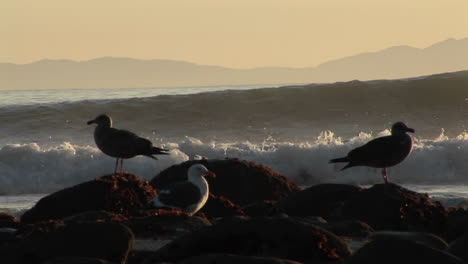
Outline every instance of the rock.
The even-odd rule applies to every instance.
[[[459,257],[464,260],[468,262],[468,233],[465,233],[465,234],[459,237],[455,240],[450,243],[449,245],[448,252]]]
[[[42,221],[52,219],[61,219],[65,217],[70,216],[89,211],[97,211],[102,210],[120,214],[124,216],[130,216],[138,213],[137,211],[148,203],[148,201],[154,197],[156,193],[153,187],[144,180],[137,176],[127,173],[116,175],[108,175],[68,188],[59,191],[40,199],[33,208],[25,212],[21,219],[22,222],[28,223]]]
[[[345,264],[397,264],[413,264],[417,263],[432,264],[460,264],[464,263],[461,259],[444,251],[429,247],[419,243],[404,239],[392,237],[393,238],[387,237],[388,238],[378,239],[368,243],[345,261]]]
[[[269,216],[273,216],[277,213],[276,206],[277,201],[268,200],[264,200],[247,205],[245,205],[242,209],[247,215],[252,217]]]
[[[151,184],[159,190],[176,181],[186,180],[188,167],[196,163],[200,163],[207,167],[210,171],[216,172],[217,177],[212,179],[206,179],[209,183],[211,193],[225,197],[234,203],[242,206],[265,200],[280,200],[295,192],[300,191],[299,187],[285,177],[266,166],[252,162],[244,161],[236,159],[227,159],[223,160],[193,160],[185,162],[181,164],[172,166],[162,172],[151,180]]]
[[[1,245],[5,243],[10,243],[18,240],[17,235],[17,229],[11,228],[0,228],[0,245]]]
[[[464,208],[449,208],[448,210],[448,214],[446,228],[446,237],[447,241],[452,241],[463,235],[468,232],[468,211]]]
[[[209,218],[223,217],[236,216],[234,215],[243,216],[247,216],[243,211],[240,206],[235,204],[225,197],[216,195],[210,193],[209,199],[203,207],[199,212]]]
[[[277,203],[277,207],[288,215],[304,217],[307,216],[321,216],[328,220],[341,219],[341,209],[345,201],[362,191],[362,188],[350,185],[342,184],[318,184],[310,187],[302,191],[296,193]]]
[[[388,184],[377,184],[368,189],[364,189],[349,197],[345,202],[341,210],[341,214],[342,218],[347,219],[359,220],[369,224],[376,230],[413,231],[431,232],[437,234],[444,234],[447,215],[445,208],[438,202],[432,200],[427,195],[414,192],[392,183]]]
[[[197,256],[186,259],[177,263],[182,264],[196,264],[205,263],[228,264],[240,264],[238,263],[247,264],[300,264],[300,262],[284,259],[269,257],[242,256],[238,255],[226,254],[209,254],[205,255]]]
[[[345,242],[333,234],[317,226],[290,218],[262,218],[244,220],[240,219],[221,222],[213,226],[201,229],[176,239],[156,252],[151,258],[147,259],[144,263],[155,263],[159,261],[176,262],[187,258],[211,253],[230,254],[249,256],[264,256],[287,259],[301,262],[324,261],[331,261],[343,259],[350,255],[349,249]]]
[[[207,226],[211,226],[211,223],[206,219],[194,216],[189,216],[185,214],[162,214],[158,215],[144,217],[128,219],[128,220],[121,222],[129,227],[138,238],[146,238],[162,236],[172,236],[190,232],[200,229]]]
[[[319,226],[339,236],[360,237],[366,237],[374,231],[372,227],[365,223],[361,221],[353,220],[344,220],[342,221],[334,221],[321,224],[316,224]]]
[[[130,229],[122,224],[112,223],[101,223],[87,223],[71,224],[59,227],[50,232],[46,232],[32,233],[16,243],[11,243],[0,246],[0,253],[3,263],[15,264],[30,263],[42,263],[47,260],[72,257],[96,258],[119,263],[125,263],[127,256],[133,245],[134,241],[134,236]]]
[[[58,258],[53,260],[49,260],[43,263],[44,264],[119,264],[115,262],[110,262],[106,260],[91,258],[69,257],[71,258]]]
[[[441,250],[446,250],[448,246],[447,242],[446,242],[441,238],[435,235],[430,233],[418,232],[409,232],[387,231],[378,231],[370,235],[369,238],[374,240],[379,239],[394,238],[405,239],[422,244],[426,246]]]
[[[19,222],[18,218],[13,215],[7,213],[1,212],[0,213],[0,228],[18,228],[19,226]]]
[[[62,220],[66,223],[70,223],[91,222],[103,222],[122,221],[126,219],[127,218],[122,215],[118,214],[101,210],[102,211],[89,211],[66,217]]]

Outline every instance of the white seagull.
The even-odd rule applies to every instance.
[[[201,164],[193,164],[188,170],[188,181],[177,182],[170,186],[161,190],[155,198],[148,203],[149,207],[178,209],[185,212],[190,215],[194,214],[204,206],[208,199],[209,195],[209,186],[204,177],[216,177],[216,175]]]

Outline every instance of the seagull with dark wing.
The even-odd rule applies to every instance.
[[[123,159],[128,159],[139,155],[143,155],[151,158],[157,160],[156,155],[170,155],[165,149],[154,147],[150,140],[144,139],[131,132],[124,130],[113,128],[112,123],[112,119],[103,113],[94,119],[87,122],[88,125],[95,123],[97,125],[94,132],[94,139],[97,146],[103,153],[117,159],[116,161],[114,174],[118,172],[119,162],[120,160],[120,168],[119,172],[122,172],[123,168]]]
[[[161,190],[155,198],[149,202],[148,207],[163,208],[169,208],[181,210],[190,215],[194,214],[204,206],[208,199],[209,195],[209,187],[208,183],[204,177],[216,177],[216,175],[201,164],[193,164],[188,170],[188,180],[186,181],[177,182]]]
[[[411,136],[406,133],[409,132],[414,133],[415,130],[406,126],[403,122],[398,122],[392,125],[391,135],[377,138],[374,139],[362,146],[354,149],[349,152],[346,157],[339,158],[330,160],[330,163],[343,162],[349,162],[346,166],[341,169],[342,170],[352,167],[359,166],[366,166],[378,168],[382,168],[382,175],[385,183],[388,183],[386,168],[391,167],[400,163],[411,153],[413,146],[413,142]]]

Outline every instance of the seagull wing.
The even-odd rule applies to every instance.
[[[167,188],[161,190],[158,195],[159,201],[167,205],[172,207],[185,208],[189,206],[199,202],[201,198],[201,194],[199,189],[193,184],[187,181],[179,182],[174,184]]]

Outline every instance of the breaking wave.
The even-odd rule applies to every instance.
[[[362,132],[358,136],[344,140],[330,131],[324,131],[314,141],[298,143],[281,142],[268,138],[258,144],[246,141],[230,143],[212,141],[206,142],[193,138],[187,138],[181,141],[163,143],[164,147],[171,149],[171,156],[161,156],[158,162],[141,156],[124,162],[124,169],[149,180],[167,167],[200,156],[210,158],[222,159],[228,157],[250,160],[267,165],[278,171],[299,185],[304,186],[327,182],[365,185],[383,182],[379,170],[365,167],[357,167],[343,171],[339,171],[343,164],[328,164],[329,159],[343,156],[351,149],[364,143],[376,136],[386,135],[390,132],[386,130],[374,135]],[[113,172],[115,160],[103,154],[94,147],[77,145],[66,142],[54,146],[44,147],[37,143],[17,144],[7,144],[0,149],[0,194],[48,193],[92,179]],[[431,140],[415,140],[414,152],[402,163],[389,169],[389,180],[401,184],[468,184],[468,134],[464,133],[454,138],[449,138],[442,132],[440,136]]]

